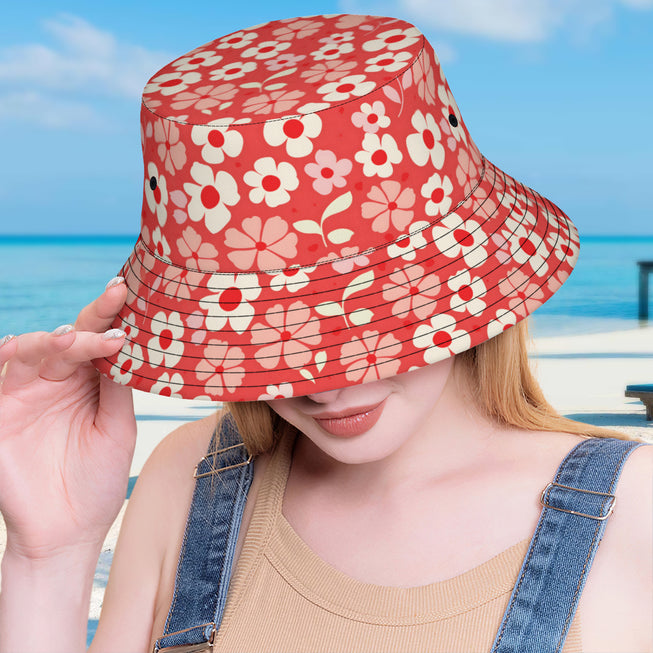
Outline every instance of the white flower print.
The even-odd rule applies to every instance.
[[[346,42],[341,43],[328,43],[324,45],[318,50],[311,52],[313,59],[317,61],[339,59],[343,54],[347,54],[354,51],[353,44]]]
[[[151,364],[157,366],[162,364],[169,368],[177,364],[183,355],[184,344],[181,340],[184,333],[184,328],[179,312],[172,312],[168,317],[164,311],[158,311],[151,322],[151,331],[154,336],[148,342],[146,351]]]
[[[210,71],[209,75],[212,81],[228,81],[241,78],[257,69],[257,64],[253,61],[233,61],[219,69],[215,69]]]
[[[244,31],[239,31],[223,37],[218,41],[216,47],[220,49],[232,48],[239,49],[250,45],[253,40],[257,38],[258,34],[256,32]]]
[[[191,52],[189,55],[180,58],[173,62],[171,65],[178,70],[184,72],[194,70],[200,67],[213,67],[223,59],[222,55],[220,55],[211,50],[203,51],[199,50]]]
[[[276,292],[285,288],[290,292],[296,292],[307,286],[310,280],[308,275],[316,269],[316,266],[306,267],[295,264],[274,274],[270,282],[270,289]]]
[[[487,252],[485,246],[488,242],[488,237],[477,222],[471,219],[464,220],[455,213],[451,213],[441,220],[433,229],[433,238],[440,252],[451,259],[462,255],[467,266],[471,268],[481,266],[487,259]]]
[[[158,225],[153,231],[151,236],[153,248],[158,257],[163,260],[170,262],[170,258],[169,257],[171,250],[170,246],[162,233],[161,229]]]
[[[253,58],[260,60],[270,59],[291,47],[291,43],[282,41],[264,41],[247,49],[242,52],[242,57]]]
[[[145,192],[146,202],[151,212],[155,214],[160,225],[165,226],[167,218],[167,210],[168,196],[166,178],[158,172],[158,168],[154,163],[150,162],[147,168],[147,177],[145,181]]]
[[[382,32],[375,39],[365,42],[362,47],[366,52],[375,52],[383,49],[386,50],[394,51],[410,47],[422,38],[421,32],[416,27],[412,27],[405,30],[397,29],[393,29]]]
[[[444,117],[450,125],[452,134],[456,141],[460,141],[467,142],[467,137],[463,128],[461,115],[455,100],[450,90],[447,89],[445,85],[438,86],[438,96],[442,105],[442,113]]]
[[[320,134],[322,127],[322,119],[316,114],[309,114],[302,116],[288,119],[265,122],[263,130],[264,138],[269,145],[276,146],[285,145],[287,154],[293,158],[304,157],[311,153],[313,149],[312,139]]]
[[[363,103],[360,108],[362,110],[352,113],[352,123],[357,127],[361,127],[365,132],[376,133],[379,129],[388,127],[390,123],[390,119],[385,113],[385,107],[382,101],[375,101],[373,104]]]
[[[579,245],[572,240],[567,240],[566,236],[561,238],[561,234],[552,232],[548,236],[546,240],[547,245],[551,248],[554,255],[561,261],[568,260],[575,260],[578,258],[579,250]]]
[[[448,287],[455,292],[450,296],[450,306],[451,310],[459,312],[466,311],[475,316],[483,312],[486,308],[486,304],[481,298],[486,294],[487,290],[485,284],[481,278],[476,277],[472,279],[470,272],[466,270],[451,277],[447,282]]]
[[[516,316],[512,311],[505,309],[500,309],[496,311],[496,317],[487,325],[487,335],[488,339],[493,337],[501,333],[508,328],[516,324]]]
[[[197,145],[202,147],[201,153],[204,161],[211,164],[222,163],[225,159],[225,155],[233,158],[237,156],[241,153],[243,146],[243,136],[237,129],[230,129],[233,118],[221,119],[215,123],[210,123],[206,126],[202,125],[194,126],[191,132],[191,140]]]
[[[401,236],[387,247],[388,255],[392,258],[401,258],[406,261],[413,261],[416,257],[417,250],[426,246],[427,242],[424,233],[425,228],[429,226],[429,223],[425,221],[418,221],[410,225],[410,233]]]
[[[425,205],[425,213],[430,216],[445,215],[449,210],[452,203],[451,194],[453,190],[453,186],[449,178],[445,175],[441,178],[438,173],[434,173],[421,188],[421,195],[428,200]]]
[[[385,52],[376,56],[366,60],[366,64],[365,72],[379,72],[383,71],[388,72],[395,72],[402,69],[406,66],[406,62],[414,56],[410,52]]]
[[[127,384],[131,381],[134,371],[140,368],[144,361],[142,349],[138,344],[126,342],[116,357],[116,361],[112,366],[109,374],[114,381],[121,384]]]
[[[163,95],[171,95],[187,89],[191,85],[199,82],[201,78],[201,74],[197,72],[176,72],[174,73],[165,73],[154,78],[147,84],[144,90],[144,94],[159,93]]]
[[[283,383],[278,386],[268,385],[265,393],[259,396],[258,401],[270,400],[293,397],[293,386],[289,383]]]
[[[439,314],[430,319],[430,324],[422,324],[418,326],[413,337],[413,343],[416,347],[425,349],[424,354],[424,360],[428,365],[444,359],[452,355],[470,349],[471,341],[469,334],[464,330],[456,330],[457,323],[454,317],[448,314]]]
[[[540,235],[531,229],[527,229],[524,225],[519,224],[511,234],[506,230],[502,231],[502,235],[508,241],[512,258],[516,263],[523,264],[527,263],[535,275],[539,276],[544,276],[548,271],[548,265],[546,262],[549,255],[549,248]]]
[[[180,373],[173,373],[171,377],[168,372],[164,372],[157,380],[157,382],[150,388],[150,392],[152,393],[170,397],[181,398],[181,394],[175,391],[184,387],[184,380]]]
[[[275,207],[288,202],[290,198],[288,191],[296,190],[299,184],[295,168],[290,163],[284,162],[276,163],[272,157],[264,157],[257,160],[254,164],[254,170],[247,171],[244,176],[244,181],[253,188],[249,193],[249,198],[252,203],[258,204],[264,201],[269,207]]]
[[[431,165],[438,169],[442,168],[444,162],[445,154],[444,147],[440,141],[441,133],[433,116],[429,112],[425,115],[418,109],[413,115],[411,119],[411,123],[416,132],[409,135],[406,139],[407,148],[410,156],[414,163],[420,166],[425,166],[430,159]]]
[[[236,183],[232,176],[221,170],[214,174],[212,168],[196,161],[191,168],[191,175],[196,184],[184,183],[184,191],[191,197],[188,206],[188,215],[191,220],[197,222],[203,219],[208,230],[214,234],[221,230],[230,220],[231,213],[227,207],[235,205],[240,199]]]
[[[396,142],[392,136],[384,133],[381,139],[377,134],[366,133],[362,144],[363,150],[358,151],[355,156],[355,160],[363,164],[363,172],[365,176],[370,177],[376,175],[383,178],[391,177],[393,170],[393,165],[401,162],[403,156],[397,146]]]
[[[211,276],[207,286],[212,293],[204,297],[199,303],[201,308],[208,313],[205,319],[206,328],[210,331],[220,331],[228,321],[231,328],[239,334],[243,333],[248,327],[255,314],[255,310],[249,302],[256,300],[260,294],[261,289],[256,280],[256,276],[252,274],[216,274]]]
[[[365,81],[366,75],[348,75],[337,81],[327,83],[317,89],[317,92],[322,95],[324,100],[328,102],[339,102],[347,100],[354,96],[359,97],[371,92],[375,88],[375,83],[371,81]]]

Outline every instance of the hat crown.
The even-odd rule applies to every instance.
[[[141,115],[145,171],[141,237],[152,254],[182,268],[206,271],[255,272],[313,265],[359,256],[378,248],[410,246],[411,238],[460,205],[479,183],[483,160],[468,134],[432,47],[415,26],[404,21],[382,17],[339,15],[280,20],[241,30],[215,40],[175,60],[155,74],[145,88]]]

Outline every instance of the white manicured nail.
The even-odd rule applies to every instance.
[[[117,276],[113,278],[106,284],[105,290],[106,290],[114,286],[124,283],[124,277],[120,276]]]
[[[126,333],[120,329],[115,328],[109,330],[102,334],[102,339],[106,340],[117,339],[121,338],[126,336]]]
[[[61,336],[69,333],[73,331],[74,330],[74,326],[70,324],[66,324],[58,327],[51,333],[56,336]]]
[[[11,334],[9,334],[0,339],[0,347],[2,347],[15,338],[15,336]]]

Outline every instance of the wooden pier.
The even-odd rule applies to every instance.
[[[649,297],[649,283],[648,275],[653,272],[653,261],[638,261],[639,273],[639,293],[638,316],[640,320],[648,320],[649,316],[649,309],[648,305]]]

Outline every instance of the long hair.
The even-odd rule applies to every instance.
[[[589,437],[615,437],[621,439],[631,439],[629,435],[616,431],[569,419],[562,416],[548,403],[533,373],[528,359],[527,344],[529,337],[527,319],[471,349],[456,355],[454,364],[466,373],[473,399],[481,412],[499,424],[531,430],[563,432]],[[225,403],[225,407],[233,416],[247,448],[253,456],[271,450],[279,438],[295,432],[295,428],[280,417],[263,401]]]

